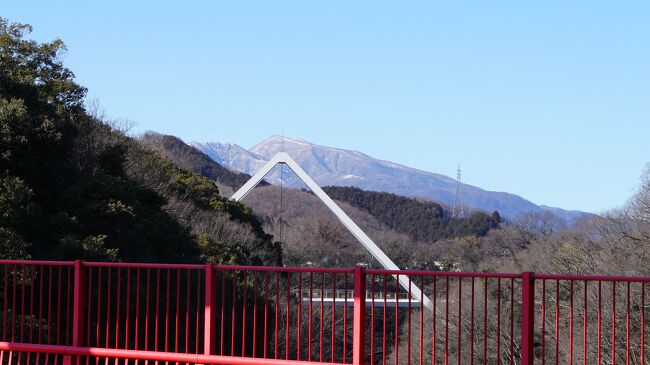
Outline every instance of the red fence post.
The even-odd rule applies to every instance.
[[[216,336],[216,310],[215,303],[216,305],[215,274],[212,264],[210,263],[205,265],[205,294],[204,317],[204,355],[211,355],[215,354],[216,348],[216,342],[214,341]]]
[[[84,330],[84,321],[85,305],[84,300],[86,272],[82,260],[74,260],[73,304],[72,333],[72,346],[83,346]],[[72,365],[72,356],[64,356],[64,365]],[[78,362],[79,357],[75,355],[75,362]]]
[[[521,365],[533,365],[534,357],[534,328],[535,294],[535,289],[534,274],[530,272],[524,272],[522,278],[522,316],[521,347]]]
[[[354,273],[354,310],[353,333],[353,365],[360,365],[364,364],[365,352],[365,310],[366,288],[366,271],[364,267],[360,266],[356,266]]]

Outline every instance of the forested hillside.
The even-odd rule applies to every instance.
[[[220,196],[217,188],[210,180],[180,167],[128,136],[114,124],[84,106],[85,88],[75,83],[73,73],[62,64],[61,55],[66,48],[60,39],[47,43],[38,43],[24,38],[32,30],[29,26],[10,23],[0,17],[0,258],[24,258],[196,262],[204,261],[281,264],[281,250],[263,230],[261,224],[246,207]]]
[[[232,171],[222,166],[203,153],[188,145],[178,138],[174,136],[160,134],[153,132],[148,132],[139,138],[142,143],[158,152],[173,161],[180,166],[190,171],[201,175],[209,179],[234,189],[241,187],[251,176],[247,174]],[[266,185],[266,182],[262,182],[261,185]]]
[[[398,232],[404,233],[419,241],[432,242],[447,238],[467,236],[483,236],[492,228],[496,228],[502,221],[497,211],[489,215],[482,212],[471,212],[467,218],[457,219],[452,219],[449,213],[440,205],[434,202],[423,201],[390,193],[367,191],[354,187],[347,187],[329,186],[324,188],[325,192],[334,199],[344,201],[371,214],[379,221]]]

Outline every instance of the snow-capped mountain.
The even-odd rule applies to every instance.
[[[373,158],[360,152],[317,145],[303,140],[277,136],[272,136],[248,150],[232,143],[213,142],[203,143],[194,142],[189,144],[206,154],[218,163],[237,171],[253,174],[257,171],[278,152],[284,150],[320,185],[355,186],[366,190],[388,192],[401,195],[429,199],[449,205],[453,204],[456,180],[441,174],[423,171],[398,164]],[[537,205],[517,195],[504,192],[489,191],[467,184],[462,184],[463,202],[465,206],[490,212],[496,210],[503,216],[512,219],[522,213],[550,211],[570,221],[574,220],[587,213],[576,211],[570,211]],[[303,187],[302,183],[292,174],[284,172],[282,181],[286,187]],[[280,171],[275,171],[265,179],[272,184],[280,184]]]

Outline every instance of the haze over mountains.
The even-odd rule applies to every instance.
[[[366,190],[388,192],[406,196],[424,198],[452,205],[456,181],[446,175],[419,170],[388,161],[378,160],[360,152],[318,145],[303,140],[277,136],[271,136],[248,150],[235,144],[222,142],[190,143],[190,145],[204,153],[220,164],[237,171],[253,174],[277,153],[283,150],[293,157],[308,174],[321,186],[354,186]],[[491,212],[495,210],[508,219],[514,219],[522,213],[549,211],[571,222],[583,216],[587,213],[537,205],[517,195],[505,192],[488,191],[472,185],[462,184],[463,203],[466,207]],[[292,174],[285,173],[282,179],[285,186],[297,188],[304,185]],[[280,184],[279,168],[275,170],[265,179],[271,184]]]

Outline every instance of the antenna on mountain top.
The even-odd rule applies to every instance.
[[[464,211],[462,199],[461,172],[460,162],[457,167],[456,184],[453,207],[452,208],[452,219],[459,219],[464,218]]]

